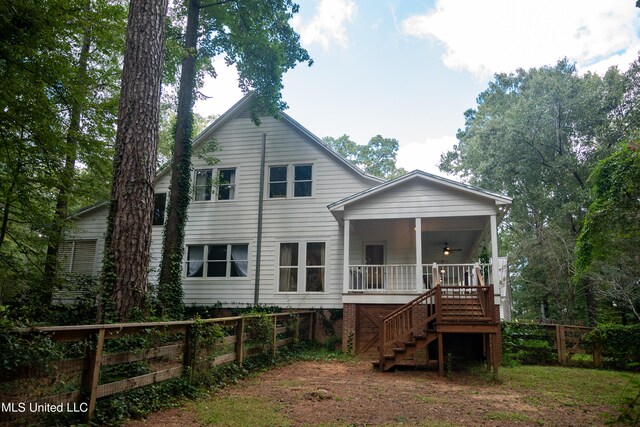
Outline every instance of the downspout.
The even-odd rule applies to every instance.
[[[259,191],[258,219],[257,234],[256,261],[254,296],[254,306],[258,306],[259,302],[260,271],[262,236],[263,210],[264,198],[265,161],[266,147],[266,141],[267,137],[266,133],[262,133],[261,155],[260,168]]]

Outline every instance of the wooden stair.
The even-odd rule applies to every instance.
[[[446,322],[455,322],[459,321],[472,322],[487,322],[491,320],[491,316],[488,316],[484,308],[481,300],[478,294],[468,294],[470,295],[465,295],[461,298],[453,298],[443,295],[441,300],[442,320]]]
[[[392,354],[385,354],[384,359],[384,366],[381,370],[386,371],[397,365],[403,361],[412,358],[418,350],[426,349],[429,344],[437,339],[437,334],[428,331],[425,335],[418,335],[412,334],[410,340],[403,341],[398,347],[392,348]],[[372,362],[374,367],[380,368],[380,360]]]
[[[383,318],[381,325],[378,349],[379,359],[372,364],[384,372],[414,356],[417,351],[424,349],[431,343],[437,340],[441,340],[444,332],[484,333],[495,334],[499,332],[499,322],[494,317],[493,286],[471,286],[443,287],[438,285]],[[438,342],[440,372],[443,373],[442,342]]]

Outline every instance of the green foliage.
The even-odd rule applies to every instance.
[[[504,363],[508,365],[513,363],[517,364],[519,363],[527,365],[534,364],[547,364],[552,363],[555,359],[553,348],[552,340],[549,336],[547,329],[541,325],[531,323],[509,322],[502,322],[503,355]]]
[[[380,135],[372,137],[367,145],[359,145],[349,139],[349,136],[345,134],[336,139],[331,137],[324,137],[322,140],[324,144],[331,148],[347,160],[360,168],[365,172],[371,175],[386,179],[392,179],[408,173],[402,168],[396,168],[396,157],[399,146],[399,142],[393,138],[385,138]]]
[[[603,357],[603,362],[606,367],[617,369],[640,369],[640,324],[629,325],[613,324],[600,324],[596,329],[585,337],[586,344],[594,345],[599,341]]]
[[[0,137],[3,149],[0,155],[0,201],[2,222],[0,236],[0,300],[5,302],[31,287],[49,296],[52,290],[36,288],[33,284],[55,284],[55,277],[41,278],[47,244],[59,244],[58,221],[54,221],[58,194],[65,193],[62,216],[66,216],[66,210],[93,203],[105,197],[110,170],[111,142],[114,131],[115,100],[119,89],[116,83],[119,67],[118,59],[123,45],[123,26],[126,15],[122,4],[101,0],[57,0],[44,2],[11,0],[0,3],[0,78],[3,83],[0,87]],[[82,115],[81,129],[74,126],[74,118],[79,111]],[[80,58],[85,44],[90,47],[85,58]]]
[[[486,90],[477,97],[477,108],[465,111],[465,127],[458,132],[458,145],[441,157],[440,170],[460,176],[471,184],[512,197],[514,202],[503,224],[503,236],[511,263],[510,268],[517,307],[531,319],[543,303],[548,310],[546,317],[569,323],[587,319],[587,302],[593,312],[592,289],[587,283],[573,283],[573,253],[575,241],[590,197],[586,181],[597,161],[611,153],[611,147],[621,135],[610,124],[612,114],[621,103],[627,78],[612,68],[604,78],[588,73],[580,76],[575,67],[565,59],[555,65],[527,70],[520,69],[510,74],[497,74]]]
[[[640,244],[640,142],[636,141],[622,143],[614,153],[598,163],[591,178],[592,186],[592,202],[589,207],[576,247],[577,251],[576,265],[579,277],[586,277],[598,284],[597,288],[601,298],[611,304],[621,307],[638,321],[640,321],[640,256],[638,250]]]

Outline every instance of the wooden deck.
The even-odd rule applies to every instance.
[[[499,344],[500,324],[494,300],[493,286],[442,286],[438,285],[384,317],[381,322],[378,345],[378,360],[374,363],[379,369],[386,371],[415,355],[418,351],[426,349],[430,343],[437,341],[439,372],[444,375],[444,347],[443,342],[444,334],[485,334],[484,343],[488,369],[492,369],[497,375]]]

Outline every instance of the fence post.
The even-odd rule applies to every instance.
[[[294,314],[294,324],[293,339],[293,343],[295,344],[299,343],[299,339],[300,333],[299,328],[300,330],[300,317],[298,314]]]
[[[311,312],[309,316],[308,326],[309,328],[309,340],[314,342],[315,338],[315,328],[316,314],[315,312]]]
[[[82,381],[82,387],[89,397],[88,408],[87,412],[85,414],[85,421],[89,423],[94,414],[97,397],[97,388],[99,381],[105,334],[105,328],[100,328],[95,336],[95,348],[92,349],[89,355],[89,365],[87,369],[83,374]]]
[[[564,365],[566,362],[565,336],[565,330],[564,325],[556,325],[556,340],[557,354],[559,363]]]
[[[236,338],[236,343],[235,347],[236,357],[236,361],[239,365],[243,365],[244,353],[244,340],[245,320],[242,316],[236,324],[236,332],[235,330]]]
[[[274,359],[275,359],[277,352],[277,322],[278,318],[276,314],[273,317],[273,337],[272,335],[273,343],[273,351],[272,355]]]
[[[602,355],[602,350],[601,337],[599,333],[595,333],[595,338],[593,346],[593,358],[594,366],[597,368],[601,368],[603,364]]]
[[[195,365],[197,350],[197,336],[194,330],[196,326],[194,322],[188,326],[185,335],[185,344],[183,360],[183,364],[184,368],[189,370],[189,383],[191,383],[193,378],[193,372],[195,369]]]

